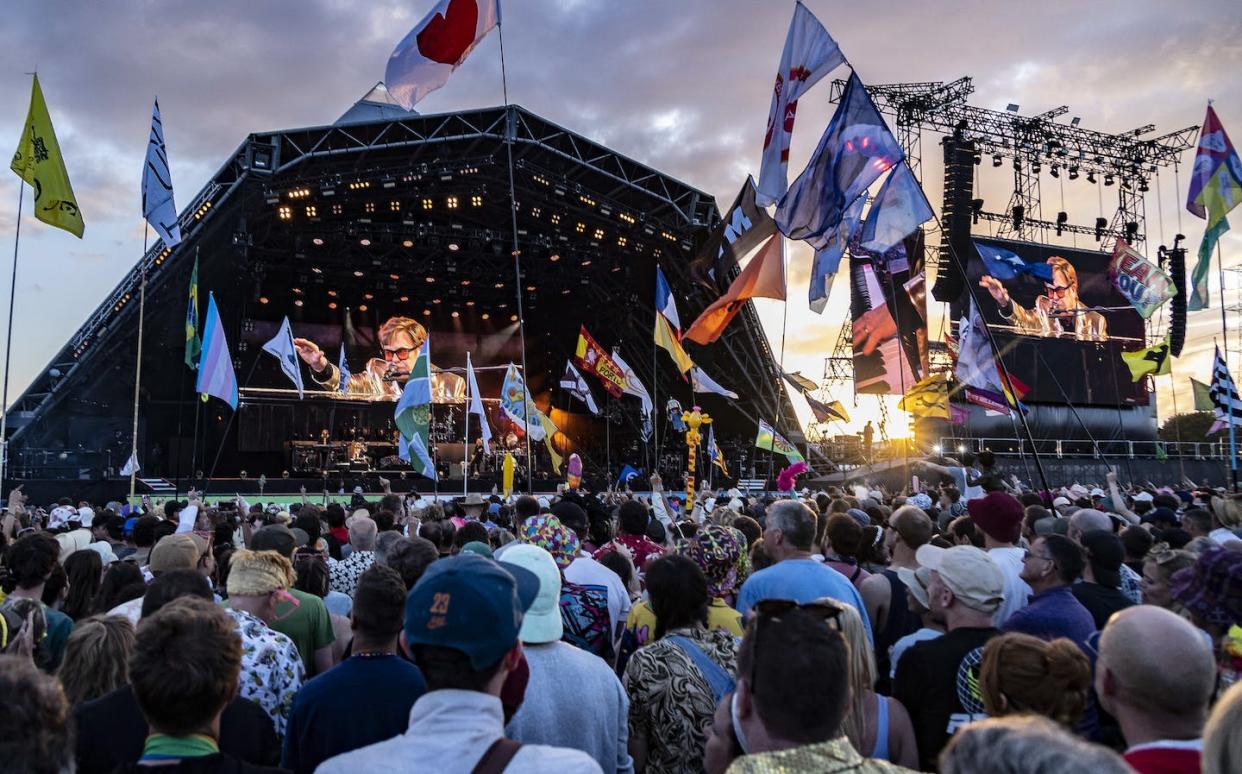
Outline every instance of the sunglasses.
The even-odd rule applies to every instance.
[[[409,348],[384,348],[383,352],[386,357],[391,356],[396,359],[402,361],[407,361],[411,354],[416,350]]]

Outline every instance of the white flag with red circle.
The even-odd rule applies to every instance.
[[[390,94],[407,109],[412,109],[415,104],[429,93],[445,85],[453,72],[466,58],[473,49],[500,20],[499,0],[441,0],[401,41],[390,56],[385,73],[385,84]]]

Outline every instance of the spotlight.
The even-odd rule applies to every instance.
[[[357,309],[361,312],[365,312],[369,309],[368,308],[366,304],[360,304]]]
[[[1019,159],[1015,159],[1013,163],[1013,169],[1019,173],[1022,169],[1022,164]]]
[[[1137,222],[1132,221],[1125,224],[1125,230],[1127,241],[1133,243],[1137,238],[1139,226]]]
[[[1032,163],[1031,167],[1031,171],[1035,174],[1039,174],[1042,169],[1042,165],[1040,161],[1037,160]]]
[[[1057,236],[1061,236],[1064,227],[1068,220],[1067,212],[1062,211],[1057,213],[1056,224],[1056,232]]]
[[[313,244],[317,246],[321,246],[324,244],[324,240],[320,237],[316,237],[312,239]]]
[[[1111,186],[1115,183],[1113,175],[1107,173],[1104,178],[1104,186]]]
[[[451,312],[451,317],[455,319],[460,317],[459,316],[459,311],[455,310]]]
[[[1093,171],[1090,171],[1087,176],[1087,181],[1093,184],[1097,182],[1095,175]]]
[[[982,160],[982,156],[978,153],[975,153],[972,160],[975,165],[980,165]]]
[[[964,453],[966,450],[966,446],[963,444],[958,444],[957,447],[957,452],[960,453]]]
[[[1138,188],[1139,192],[1145,193],[1149,191],[1149,186],[1147,180],[1141,178],[1139,182]]]
[[[1102,217],[1097,217],[1095,224],[1095,228],[1094,232],[1096,241],[1098,242],[1102,240],[1103,234],[1108,225],[1108,221]]]
[[[936,455],[940,455],[943,451],[943,447],[939,444],[932,445],[932,450]]]
[[[355,277],[360,278],[364,276],[364,272],[360,270],[356,270],[352,273]]]
[[[360,245],[365,247],[371,245],[371,240],[367,238],[363,238],[359,240]]]
[[[265,296],[260,296],[258,300],[260,304],[261,304],[265,305],[269,303],[269,299]]]
[[[549,258],[550,262],[556,262],[560,260],[560,258],[559,254],[555,254],[550,255]]]
[[[1024,215],[1025,209],[1023,205],[1014,205],[1012,209],[1012,222],[1014,230],[1021,230],[1024,219]]]
[[[1002,157],[998,154],[994,154],[992,158],[992,167],[1000,167],[1002,164]]]
[[[427,276],[426,278],[425,276],[425,282],[428,284],[432,284],[436,282],[435,278],[431,276]]]
[[[428,307],[423,310],[423,315],[428,317],[431,315],[431,311]]]
[[[450,252],[457,252],[460,248],[459,244],[455,242],[450,242],[447,246]]]
[[[1070,180],[1074,180],[1078,179],[1079,175],[1079,171],[1077,166],[1070,166],[1068,170],[1068,176]]]
[[[511,322],[517,322],[519,317],[515,314],[511,314],[510,319]]]
[[[328,306],[329,309],[334,310],[338,308],[338,304],[335,302],[329,302],[327,306]]]
[[[1050,168],[1050,175],[1054,178],[1059,178],[1060,175],[1058,166],[1054,164]]]
[[[402,243],[403,247],[408,248],[412,248],[414,243],[410,240],[404,240]]]
[[[490,319],[490,314],[485,312],[481,314],[481,319],[486,320]]]

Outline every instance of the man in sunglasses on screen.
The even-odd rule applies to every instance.
[[[1032,308],[1028,309],[1013,302],[1008,291],[998,279],[985,275],[979,280],[979,285],[988,291],[998,306],[1001,317],[1009,321],[1021,333],[1046,337],[1071,337],[1081,341],[1101,342],[1108,340],[1107,323],[1102,314],[1088,309],[1079,298],[1079,285],[1076,269],[1062,256],[1051,256],[1045,262],[1051,266],[1051,282],[1044,282],[1044,294],[1037,297]]]
[[[401,384],[406,381],[427,338],[427,330],[418,322],[405,316],[395,316],[388,319],[377,331],[382,356],[369,359],[364,370],[348,375],[344,397],[375,400],[397,400],[401,393]],[[333,363],[318,345],[306,338],[294,338],[294,344],[300,357],[311,369],[312,380],[324,390],[341,392],[341,374],[337,364]],[[458,375],[442,372],[432,366],[432,400],[437,403],[460,402],[465,396],[464,379]]]

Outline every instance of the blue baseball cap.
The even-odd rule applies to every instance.
[[[476,671],[481,671],[496,664],[518,641],[524,615],[537,598],[540,584],[536,575],[523,567],[494,561],[468,552],[432,562],[406,599],[404,630],[408,644],[445,647],[465,653]]]
[[[123,529],[123,533],[127,535],[132,534],[134,526],[140,517],[133,516],[126,519]]]

